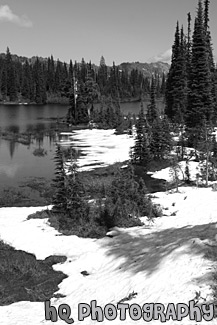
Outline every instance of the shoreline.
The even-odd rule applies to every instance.
[[[69,101],[68,103],[66,102],[49,101],[45,103],[40,103],[24,101],[23,102],[15,101],[12,102],[8,101],[1,101],[0,103],[0,107],[2,105],[26,105],[24,106],[33,105],[39,106],[44,105],[54,105],[56,104],[65,106],[69,105]],[[120,103],[129,103],[140,102],[141,99],[137,97],[133,98],[123,98],[121,101],[120,99]],[[144,98],[143,101],[149,100],[148,98]],[[98,104],[101,102],[96,102],[93,104]]]

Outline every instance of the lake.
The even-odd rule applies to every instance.
[[[55,104],[51,105],[0,105],[0,129],[1,133],[0,140],[0,190],[13,186],[17,186],[35,177],[40,177],[45,178],[49,181],[53,178],[55,165],[53,160],[55,152],[56,143],[65,138],[59,134],[59,126],[55,120],[66,115],[68,107],[63,105]],[[83,140],[88,137],[84,131],[84,137],[80,131],[79,136],[76,140],[76,146],[81,148],[85,155],[95,155],[91,150],[91,146],[98,141],[94,137],[92,143],[83,143]],[[125,103],[121,104],[121,109],[124,113],[133,112],[137,114],[140,108],[140,102],[133,102],[131,103]],[[108,138],[106,143],[97,152],[97,156],[99,161],[105,158],[99,158],[100,154],[105,156],[105,152],[111,145]],[[90,163],[93,164],[94,156]],[[74,146],[73,140],[70,146]]]

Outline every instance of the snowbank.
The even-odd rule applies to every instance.
[[[129,155],[130,149],[134,144],[134,137],[127,134],[123,134],[119,135],[114,134],[115,130],[86,129],[84,130],[77,130],[70,134],[64,134],[64,140],[60,142],[61,145],[70,146],[78,150],[81,150],[82,154],[79,158],[77,162],[80,171],[87,170],[91,170],[98,167],[103,167],[118,162],[122,162],[129,159]]]
[[[212,292],[210,286],[212,282],[211,273],[216,262],[204,258],[204,254],[215,245],[217,207],[217,193],[210,189],[180,188],[180,193],[169,194],[163,193],[155,193],[155,202],[164,205],[164,216],[158,219],[152,224],[147,222],[144,226],[125,229],[116,228],[114,237],[106,237],[102,239],[84,239],[73,236],[60,236],[57,231],[49,226],[46,219],[35,219],[27,220],[27,216],[40,208],[0,208],[0,235],[1,239],[17,248],[33,253],[39,258],[44,258],[52,254],[67,255],[67,261],[63,264],[58,264],[53,267],[69,275],[60,285],[59,293],[66,295],[65,298],[51,299],[51,305],[58,308],[60,304],[65,303],[71,307],[71,315],[78,325],[78,303],[89,303],[93,300],[97,300],[97,304],[102,307],[109,303],[115,304],[124,298],[129,297],[133,299],[124,302],[131,304],[136,303],[141,306],[146,303],[161,303],[165,305],[169,303],[187,303],[191,300],[198,297],[199,302],[210,301]],[[1,323],[5,325],[37,325],[45,323],[44,303],[20,302],[4,307],[0,307]],[[118,318],[113,321],[104,320],[103,324],[121,324]],[[97,324],[88,317],[81,323],[88,324]],[[135,324],[127,314],[127,318],[122,324]],[[184,317],[181,323],[182,324],[192,324],[188,317]],[[169,321],[165,324],[180,324],[176,321]],[[86,271],[90,275],[86,276],[82,275],[81,271]],[[160,324],[160,321],[151,321],[150,324]],[[136,324],[144,324],[144,320],[140,319]],[[63,321],[59,320],[56,324],[67,324]],[[206,324],[203,320],[200,324]],[[133,296],[133,292],[138,294]]]

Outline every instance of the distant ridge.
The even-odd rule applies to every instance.
[[[170,66],[169,64],[164,62],[159,61],[157,62],[148,63],[134,62],[124,62],[118,65],[116,66],[118,66],[120,70],[127,70],[128,74],[129,73],[134,69],[138,69],[137,70],[142,72],[145,77],[151,77],[153,73],[159,74],[160,75],[167,74],[169,71]],[[12,60],[17,61],[23,63],[27,60],[30,63],[34,63],[37,57],[38,56],[34,56],[30,58],[28,58],[23,56],[19,56],[15,54],[11,54],[12,58]],[[38,57],[41,62],[45,62],[49,59],[48,58]],[[92,64],[92,65],[97,71],[99,66]],[[5,53],[0,53],[0,57],[5,57]],[[57,62],[57,59],[53,61]],[[63,62],[65,61],[61,61],[59,62]],[[68,62],[67,65],[69,64]]]
[[[135,62],[129,63],[130,62],[124,63],[122,63],[119,65],[120,69],[127,70],[129,74],[133,69],[137,69],[138,71],[142,71],[143,75],[146,77],[151,77],[153,73],[159,74],[160,75],[167,74],[169,71],[170,66],[168,63],[162,62],[158,61],[160,62],[146,63]]]

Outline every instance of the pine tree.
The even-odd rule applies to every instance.
[[[164,154],[163,151],[162,147],[164,142],[162,124],[161,120],[158,116],[153,122],[152,127],[152,136],[150,145],[150,149],[154,159],[162,159]]]
[[[79,174],[77,170],[77,166],[72,159],[70,163],[71,167],[69,170],[69,174],[67,176],[66,180],[66,184],[67,196],[66,194],[67,202],[67,206],[68,216],[67,214],[68,219],[73,222],[75,226],[83,225],[87,224],[89,221],[89,207],[88,203],[85,199],[85,192],[84,187],[79,177]]]
[[[209,28],[209,8],[210,0],[204,0],[204,25],[206,37],[207,47],[207,51],[209,68],[211,76],[212,86],[212,93],[213,101],[215,105],[215,118],[217,118],[217,105],[216,101],[217,97],[216,98],[215,79],[215,65],[213,56],[212,43],[211,38],[211,34]]]
[[[152,125],[153,121],[158,117],[158,110],[156,104],[156,89],[154,76],[152,74],[151,85],[150,103],[150,105],[148,107],[147,115],[147,119],[149,124]]]
[[[38,104],[42,104],[46,103],[46,94],[45,79],[43,67],[41,62],[40,62],[38,57],[37,57],[33,67],[34,78],[35,90],[35,95],[34,93],[35,98],[35,102]]]
[[[1,74],[1,93],[4,100],[7,98],[7,73],[6,64],[5,60],[2,59],[1,65],[2,69]]]
[[[200,151],[200,159],[201,171],[205,179],[205,183],[207,187],[210,174],[210,160],[212,156],[213,144],[213,127],[204,119],[202,125],[200,129],[200,136],[198,137],[198,141],[197,146]]]
[[[30,99],[31,89],[31,84],[30,67],[28,61],[26,60],[23,66],[23,77],[21,91],[22,96],[27,99]]]
[[[177,23],[174,46],[173,47],[172,62],[167,81],[165,97],[166,97],[166,113],[170,119],[179,124],[184,124],[184,119],[187,103],[187,92],[188,94],[187,85],[187,46],[183,29],[183,27],[179,31],[179,24]]]
[[[87,65],[84,59],[85,58],[82,58],[80,66],[80,72],[78,78],[79,83],[85,82],[87,75]]]
[[[52,54],[50,58],[48,58],[47,69],[47,81],[46,90],[51,93],[55,91],[55,68],[53,56],[52,57]]]
[[[108,69],[106,65],[105,60],[103,56],[101,56],[99,69],[98,70],[98,76],[97,80],[101,94],[104,95],[105,95],[105,90],[107,83],[108,73]]]
[[[12,60],[11,54],[9,48],[7,48],[6,57],[5,56],[6,68],[6,73],[7,91],[7,95],[9,96],[9,100],[11,101],[15,101],[17,98],[16,79],[16,77],[14,63]]]
[[[187,57],[186,59],[187,52],[184,32],[182,27],[181,29],[179,51],[176,64],[176,73],[174,77],[173,101],[174,117],[174,121],[179,124],[183,125],[187,104],[187,96],[188,92],[187,87],[187,66],[186,68]]]
[[[141,100],[141,106],[136,125],[136,133],[135,144],[132,150],[133,163],[139,164],[147,168],[148,164],[151,160],[150,144],[150,140],[149,127],[146,120],[144,113],[143,104]]]
[[[187,16],[188,18],[188,27],[187,38],[186,55],[186,67],[187,79],[189,85],[189,78],[191,67],[191,48],[192,44],[191,39],[191,16],[190,11]]]
[[[106,90],[106,94],[107,96],[110,95],[114,98],[118,98],[119,96],[120,91],[119,88],[118,72],[118,68],[115,64],[115,62],[113,62],[113,64],[110,70],[110,74],[108,80]]]
[[[56,149],[56,153],[54,159],[56,165],[55,170],[55,177],[53,181],[53,185],[55,188],[56,192],[53,198],[53,211],[56,212],[66,213],[67,211],[67,200],[66,181],[66,177],[64,165],[63,160],[63,154],[59,145],[57,145]]]
[[[158,160],[160,159],[164,159],[167,154],[171,151],[172,145],[172,138],[171,136],[169,123],[167,117],[165,116],[163,120],[159,117],[155,119],[152,126],[151,135],[150,149],[151,153],[153,156],[153,158]]]
[[[96,101],[97,101],[99,97],[99,88],[97,84],[92,77],[88,74],[85,80],[82,96],[84,97],[84,100],[88,108],[89,111],[91,108],[95,100]]]
[[[166,82],[165,73],[163,72],[161,85],[160,92],[161,96],[164,96],[165,95],[166,87]]]
[[[88,101],[92,100],[91,101],[90,104],[94,103],[93,102],[93,99],[96,93],[96,89],[92,88],[91,89],[92,84],[92,80],[85,88],[85,84],[83,82],[79,83],[79,82],[74,76],[71,82],[73,84],[72,85],[69,91],[69,108],[67,114],[67,122],[73,125],[83,124],[87,124],[89,122]]]
[[[175,84],[174,79],[176,75],[176,71],[177,61],[179,55],[180,45],[180,36],[179,23],[177,22],[175,34],[175,38],[174,43],[172,47],[172,53],[171,64],[166,83],[165,101],[166,101],[165,113],[167,114],[168,118],[173,119],[176,113],[174,106],[174,90]]]
[[[147,189],[143,180],[141,178],[138,183],[135,179],[134,170],[131,164],[127,168],[122,170],[118,169],[115,174],[110,188],[108,192],[108,196],[105,203],[106,211],[106,215],[104,219],[107,225],[109,221],[109,227],[120,226],[129,226],[142,225],[138,218],[149,214],[151,208],[151,204],[150,200],[146,197]]]
[[[194,131],[194,138],[198,138],[200,131],[200,129],[203,125],[205,119],[207,124],[211,123],[213,116],[213,110],[214,106],[212,92],[212,81],[208,56],[207,42],[206,31],[204,25],[204,21],[203,10],[201,0],[199,0],[198,7],[197,15],[195,19],[194,31],[193,35],[192,48],[192,55],[189,86],[188,103],[187,111],[186,120],[187,127]]]

